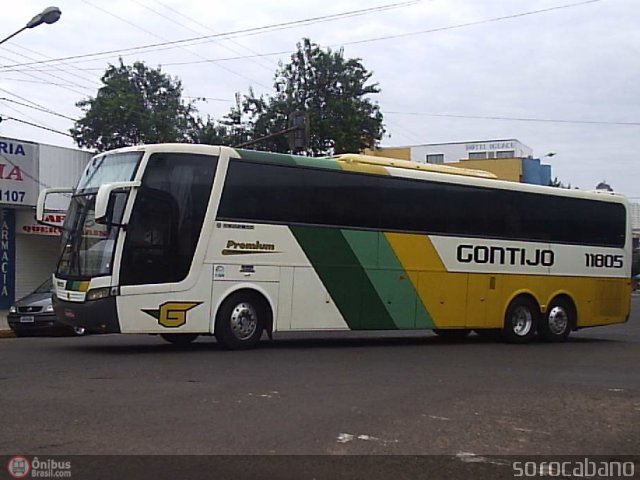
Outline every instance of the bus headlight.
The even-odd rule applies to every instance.
[[[97,300],[109,297],[111,294],[111,287],[105,287],[101,288],[98,288],[87,291],[86,300],[88,301]]]

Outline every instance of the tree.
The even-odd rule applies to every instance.
[[[180,81],[161,72],[160,68],[148,68],[143,62],[136,62],[131,66],[125,66],[120,58],[119,66],[110,65],[101,79],[103,86],[99,89],[95,98],[90,97],[75,104],[84,111],[84,116],[76,122],[70,132],[78,145],[100,151],[143,143],[176,142],[188,141],[196,136],[197,120],[193,115],[195,108],[192,103],[185,103],[182,99],[182,86]]]
[[[192,128],[189,134],[189,140],[194,143],[198,143],[214,145],[231,145],[230,140],[229,132],[226,126],[217,122],[209,116],[204,119],[198,116],[194,119]]]
[[[384,134],[383,117],[378,105],[370,100],[368,96],[381,92],[377,84],[368,84],[372,76],[362,64],[360,59],[345,59],[343,49],[334,52],[329,49],[324,50],[306,38],[298,46],[287,65],[280,64],[274,80],[275,94],[267,98],[255,96],[252,90],[239,101],[226,118],[229,126],[233,125],[245,133],[244,137],[249,140],[275,134],[287,128],[289,115],[296,111],[307,112],[310,122],[310,137],[309,154],[318,155],[358,152],[367,147],[374,147]],[[289,151],[286,135],[272,137],[251,147],[280,152]]]
[[[549,186],[560,188],[571,189],[571,184],[565,185],[556,177],[552,180],[551,179]]]

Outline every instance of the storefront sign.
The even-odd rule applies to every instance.
[[[20,212],[20,210],[16,212],[16,233],[23,234],[40,235],[55,236],[59,236],[66,216],[64,213],[50,213],[45,215],[44,221],[52,225],[46,225],[38,224],[35,219],[34,212],[25,210]]]
[[[515,142],[511,141],[506,142],[477,143],[469,144],[466,145],[466,151],[490,151],[510,149],[515,149]]]
[[[44,220],[48,225],[39,224],[35,219],[34,212],[29,210],[16,210],[16,233],[20,234],[54,236],[59,236],[62,232],[62,228],[66,217],[66,213],[59,212],[49,213],[44,216]],[[106,238],[108,235],[107,227],[101,224],[97,224],[92,219],[86,221],[83,231],[84,235],[91,238]]]
[[[25,206],[36,206],[39,190],[39,149],[37,144],[0,137],[0,204],[5,204]]]
[[[0,309],[7,310],[14,301],[15,291],[15,222],[14,211],[6,208],[0,208]]]

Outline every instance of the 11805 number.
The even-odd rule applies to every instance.
[[[623,255],[600,254],[596,254],[588,253],[585,254],[586,262],[586,267],[597,268],[623,268]]]

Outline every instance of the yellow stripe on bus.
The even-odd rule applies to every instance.
[[[415,271],[439,271],[444,272],[446,269],[435,248],[427,235],[413,234],[389,233],[384,234],[406,272]]]

